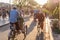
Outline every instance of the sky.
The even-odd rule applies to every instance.
[[[0,0],[0,2],[6,3],[13,4],[11,2],[13,1],[11,0]]]
[[[46,3],[47,0],[35,0],[36,2],[42,5],[45,3]],[[0,2],[8,3],[12,2],[12,0],[0,0]]]
[[[36,1],[38,4],[43,5],[46,3],[47,3],[48,0],[33,0]]]
[[[46,1],[48,0],[33,0],[36,1],[38,4],[43,5],[48,2]],[[0,0],[0,2],[2,2],[12,4],[12,1],[14,0]],[[51,0],[55,3],[59,1],[56,0]]]
[[[55,3],[59,2],[59,0],[51,0]]]

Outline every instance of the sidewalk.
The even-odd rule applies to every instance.
[[[2,16],[1,18],[0,16],[0,27],[5,25],[8,24],[9,24],[9,17],[8,16],[3,20]],[[29,15],[25,15],[24,18],[25,19],[27,18],[25,17],[29,17]],[[25,20],[25,21],[26,21],[27,20]]]

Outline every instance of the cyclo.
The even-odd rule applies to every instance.
[[[8,37],[8,40],[15,40],[17,35],[21,33],[25,34],[24,35],[24,39],[23,40],[26,38],[27,32],[27,25],[25,25],[24,20],[22,16],[19,16],[18,19],[18,25],[16,25],[20,27],[16,27],[19,29],[17,32],[15,24],[9,26],[12,26]]]

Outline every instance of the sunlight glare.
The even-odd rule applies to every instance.
[[[14,1],[12,0],[0,0],[0,2],[12,4],[14,4],[12,2]]]
[[[43,5],[46,3],[47,3],[48,0],[33,0],[36,1],[38,4]]]

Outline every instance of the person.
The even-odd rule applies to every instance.
[[[31,16],[33,16],[33,9],[30,10]]]
[[[39,10],[35,9],[34,12],[34,21],[36,21],[38,13],[39,13]]]
[[[24,17],[24,10],[22,8],[20,11],[22,17]]]
[[[7,15],[6,16],[6,12],[5,8],[2,9],[2,13],[3,21],[5,19]]]
[[[24,24],[23,26],[24,21],[23,17],[24,19],[24,14],[23,16],[24,13],[22,9],[19,10],[19,15],[17,21],[18,19],[18,24],[20,29],[22,32],[23,34],[24,32],[24,27],[23,29]]]
[[[10,24],[14,26],[15,27],[17,32],[19,32],[19,28],[17,19],[18,17],[18,12],[16,8],[17,7],[13,7],[13,8],[10,12],[9,18],[10,22]],[[12,27],[13,26],[10,26],[10,30]]]
[[[37,16],[38,20],[38,25],[41,25],[39,26],[43,32],[44,23],[45,15],[42,11],[40,14],[39,12]]]
[[[0,9],[0,19],[2,14],[1,11],[1,7]]]

